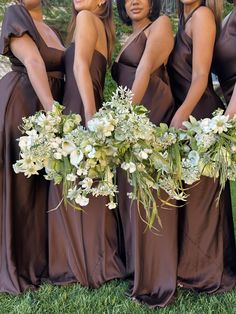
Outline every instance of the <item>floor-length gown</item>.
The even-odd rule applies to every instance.
[[[212,293],[226,291],[233,288],[236,280],[234,271],[236,263],[235,254],[235,246],[230,191],[228,182],[222,193],[218,204],[217,199],[220,189],[219,180],[215,180],[206,177],[202,177],[197,185],[188,190],[189,197],[183,207],[179,209],[179,250],[178,279],[181,286],[188,288],[196,290],[194,291]],[[187,94],[191,84],[192,76],[192,40],[185,31],[185,24],[183,18],[181,18],[175,40],[175,46],[169,61],[169,73],[171,81],[171,85],[177,106],[181,106]],[[218,108],[222,108],[223,104],[215,93],[212,84],[211,76],[209,76],[208,86],[192,114],[197,119],[211,117],[212,112]]]
[[[92,197],[91,195],[89,205],[83,208],[83,212],[76,210],[69,206],[66,208],[62,205],[55,211],[49,213],[49,272],[51,281],[56,284],[64,284],[78,282],[82,285],[94,288],[97,288],[107,281],[124,276],[124,267],[118,253],[118,229],[116,215],[116,210],[110,210],[105,206],[109,199],[106,197]],[[73,68],[75,48],[75,44],[73,42],[67,50],[65,56],[66,83],[63,103],[66,107],[66,113],[72,112],[80,114],[84,124],[84,112],[83,105],[75,79],[73,72]],[[103,90],[107,64],[106,59],[101,53],[95,50],[93,56],[90,68],[97,110],[102,106]],[[51,185],[50,189],[49,204],[49,208],[55,208],[61,200],[62,195],[60,186],[55,186]]]
[[[118,172],[118,185],[119,193],[118,197],[121,222],[123,229],[125,254],[124,259],[126,263],[126,275],[130,277],[130,282],[129,295],[144,303],[152,307],[163,307],[172,301],[176,289],[177,263],[177,208],[165,206],[166,210],[159,205],[159,213],[163,226],[162,231],[156,220],[154,227],[160,230],[160,235],[157,235],[154,230],[147,230],[146,225],[140,218],[137,208],[137,204],[133,202],[131,207],[131,202],[127,195],[130,189],[125,173],[119,169]],[[151,121],[156,124],[163,122],[170,123],[174,109],[174,102],[170,88],[168,75],[165,67],[163,64],[151,75],[149,84],[141,103],[149,110],[149,116]],[[117,84],[131,89],[134,81],[137,68],[144,52],[147,39],[144,28],[128,46],[121,53],[118,61],[113,64],[112,71],[112,75]],[[143,217],[146,217],[142,206],[140,210]],[[162,197],[164,200],[167,196],[162,191]],[[161,205],[158,199],[156,204]]]
[[[10,37],[20,37],[27,33],[34,41],[37,46],[46,66],[50,86],[55,100],[61,101],[63,93],[63,73],[63,51],[48,47],[40,36],[28,11],[22,5],[15,5],[8,8],[3,22],[0,43],[0,53],[9,57],[12,65],[12,71],[5,75],[0,81],[0,180],[0,196],[1,200],[0,211],[0,292],[5,292],[17,294],[27,289],[37,287],[43,277],[47,276],[47,208],[48,184],[43,175],[35,176],[28,179],[22,174],[15,175],[12,166],[19,157],[19,148],[16,139],[22,136],[18,126],[22,124],[22,117],[32,115],[43,108],[29,80],[26,69],[20,61],[13,56],[9,47]]]

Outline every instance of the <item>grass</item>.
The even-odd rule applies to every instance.
[[[58,287],[47,284],[42,285],[40,289],[34,292],[30,291],[18,296],[13,296],[5,294],[0,294],[0,314],[39,314],[43,313],[52,314],[56,313],[71,314],[75,313],[82,314],[141,314],[152,313],[157,312],[161,314],[200,314],[236,314],[236,290],[219,295],[213,295],[209,296],[205,294],[197,294],[187,291],[177,290],[176,299],[175,303],[163,309],[151,310],[144,306],[132,301],[124,295],[127,288],[127,282],[116,280],[105,285],[99,289],[93,290],[81,287],[80,285],[76,284],[65,287]],[[234,212],[235,228],[236,226],[236,182],[231,185],[232,191],[232,196]]]

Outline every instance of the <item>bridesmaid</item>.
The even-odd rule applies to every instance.
[[[22,117],[32,115],[39,110],[50,110],[54,99],[60,101],[62,100],[63,84],[63,46],[56,33],[43,22],[42,5],[41,0],[24,0],[15,5],[9,7],[6,11],[2,27],[0,42],[0,53],[9,57],[13,70],[0,80],[0,164],[0,196],[1,200],[0,209],[0,292],[5,292],[17,294],[29,288],[35,288],[40,284],[41,278],[47,276],[47,225],[46,220],[48,188],[48,184],[42,176],[35,176],[27,180],[22,174],[15,175],[12,166],[19,157],[19,148],[16,140],[21,134],[18,127],[22,122]]]
[[[148,108],[151,121],[156,124],[163,122],[169,123],[173,115],[174,103],[169,83],[169,79],[166,69],[166,64],[174,43],[170,20],[165,16],[159,17],[160,13],[161,1],[137,0],[118,0],[117,5],[121,20],[128,25],[132,25],[133,32],[127,40],[112,68],[112,75],[118,85],[126,86],[133,91],[133,103],[141,103]],[[119,205],[120,215],[123,229],[126,266],[126,275],[131,277],[129,295],[133,298],[152,307],[163,307],[172,301],[176,288],[177,264],[177,211],[175,207],[163,209],[158,199],[159,211],[163,226],[160,237],[152,230],[146,230],[146,224],[141,220],[136,203],[129,200],[127,194],[130,189],[124,172],[118,171]],[[141,214],[145,216],[144,209],[140,208]],[[156,221],[154,227],[161,229]],[[162,191],[162,198],[166,197]]]
[[[214,293],[230,290],[235,286],[236,279],[234,269],[236,264],[235,253],[235,245],[230,192],[228,183],[222,193],[218,203],[217,199],[220,189],[219,181],[206,177],[202,177],[198,184],[189,189],[189,195],[187,203],[179,211],[179,256],[178,275],[179,285],[200,292]],[[169,62],[169,72],[174,95],[178,108],[172,120],[171,125],[178,128],[182,128],[182,122],[188,119],[190,114],[199,119],[209,117],[216,108],[223,108],[223,104],[214,92],[210,74],[210,70],[216,34],[220,24],[221,1],[213,0],[207,2],[199,0],[186,1],[181,0],[180,7],[180,17],[179,28],[176,36],[174,49]]]
[[[50,277],[53,283],[62,284],[78,282],[82,285],[95,288],[112,279],[123,277],[124,267],[118,255],[118,230],[115,213],[106,207],[107,197],[91,197],[89,205],[85,207],[83,213],[70,207],[66,208],[62,205],[55,211],[49,213],[49,267]],[[67,113],[72,112],[80,114],[85,125],[102,104],[104,82],[107,64],[110,60],[114,41],[114,31],[112,7],[112,0],[79,1],[73,0],[73,14],[69,28],[72,41],[65,55],[66,80],[64,102]],[[59,203],[62,197],[61,189],[56,186],[51,185],[50,192],[49,208],[55,208]]]
[[[216,43],[215,47],[213,63],[213,71],[217,74],[224,96],[225,100],[227,104],[227,108],[225,114],[233,117],[236,113],[236,89],[235,85],[236,81],[236,58],[233,52],[234,46],[236,42],[236,1],[227,1],[234,4],[234,8],[230,15],[227,17],[220,35]]]

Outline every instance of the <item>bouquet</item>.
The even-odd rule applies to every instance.
[[[20,158],[13,166],[16,173],[22,172],[28,177],[38,174],[43,168],[45,172],[45,178],[63,186],[63,196],[66,202],[79,209],[89,203],[89,195],[109,197],[108,209],[117,207],[115,199],[117,188],[115,182],[116,170],[118,166],[126,171],[128,180],[133,189],[129,197],[143,205],[146,211],[146,220],[149,226],[152,226],[154,219],[159,216],[156,201],[161,189],[165,190],[170,198],[185,200],[186,196],[181,186],[180,172],[176,173],[176,162],[173,156],[172,146],[176,144],[177,138],[175,131],[168,129],[167,125],[162,124],[158,127],[151,123],[147,116],[147,109],[142,106],[132,104],[132,94],[128,89],[118,88],[112,97],[111,101],[104,103],[102,107],[88,123],[87,129],[81,125],[81,117],[77,114],[63,115],[64,107],[57,103],[53,105],[52,111],[46,113],[38,112],[33,116],[23,119],[21,130],[24,135],[19,138]],[[156,192],[156,198],[153,192]]]
[[[214,112],[212,119],[208,118],[197,120],[191,116],[189,121],[183,123],[186,129],[179,131],[179,140],[181,148],[182,170],[182,178],[187,184],[191,184],[199,180],[201,175],[214,178],[219,178],[221,187],[223,189],[227,180],[235,180],[236,176],[236,117],[230,120],[229,117],[223,114],[223,110],[219,109]]]

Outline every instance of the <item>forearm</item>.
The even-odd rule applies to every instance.
[[[186,114],[189,115],[191,114],[200,100],[204,93],[207,87],[208,81],[208,77],[205,75],[199,75],[192,79],[192,80],[190,88],[184,101],[181,106],[181,110],[185,111]]]
[[[236,84],[235,84],[232,96],[231,97],[231,98],[226,111],[225,114],[230,116],[230,118],[234,118],[233,117],[236,113]]]
[[[133,103],[135,104],[139,104],[141,103],[146,91],[147,90],[150,79],[150,72],[147,70],[149,69],[138,69],[136,72],[135,79],[132,87],[132,91],[134,95],[133,98]]]
[[[30,60],[27,62],[26,60],[25,64],[27,71],[29,79],[41,103],[45,111],[51,110],[53,102],[53,97],[49,86],[48,79],[44,63],[37,60]]]
[[[87,116],[92,117],[96,111],[95,99],[94,94],[93,85],[91,75],[88,66],[80,64],[79,66],[75,66],[74,69],[74,73],[76,81],[80,94],[83,103],[84,109],[85,117]]]

